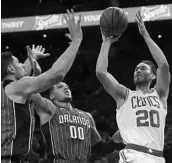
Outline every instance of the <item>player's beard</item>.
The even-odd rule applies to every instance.
[[[149,83],[148,79],[144,78],[146,79],[141,80],[137,79],[138,80],[134,80],[134,83],[136,87],[140,87],[147,86]]]

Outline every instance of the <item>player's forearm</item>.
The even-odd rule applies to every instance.
[[[31,74],[32,68],[29,58],[28,57],[24,63],[25,70],[28,76],[32,75]]]
[[[98,57],[96,68],[96,73],[97,75],[102,73],[106,73],[107,72],[108,64],[108,55],[111,44],[108,42],[103,42],[101,48],[100,53]]]
[[[168,64],[168,63],[164,54],[157,44],[155,43],[149,35],[150,34],[145,34],[143,37],[152,55],[152,56],[156,62],[159,68],[160,67],[164,65],[164,64]]]
[[[50,115],[51,115],[51,111],[49,107],[47,107],[46,103],[46,99],[42,97],[38,92],[37,94],[33,94],[31,97],[31,99],[34,105],[34,108],[38,114],[39,115],[42,113],[46,114],[44,113],[46,113]]]
[[[63,75],[63,77],[64,77],[70,69],[73,63],[79,48],[80,47],[81,41],[72,41],[72,42],[68,48],[66,50],[58,59],[53,65],[51,69],[52,72],[61,72],[59,73]]]

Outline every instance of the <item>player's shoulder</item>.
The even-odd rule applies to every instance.
[[[83,111],[78,109],[76,109],[78,113],[80,113],[86,116],[87,118],[92,119],[93,119],[92,115],[88,112]]]
[[[93,116],[90,114],[92,113],[86,112],[85,113],[91,122],[93,126],[95,126],[95,122]]]
[[[23,84],[28,83],[33,79],[36,77],[26,76],[24,77],[23,77],[20,79],[12,82],[7,85],[7,89],[13,90],[13,87],[15,89],[17,85],[18,87],[22,84],[23,86]]]
[[[75,108],[77,112],[85,115],[88,116],[89,113],[82,110],[76,109],[78,108]]]
[[[86,112],[85,113],[89,118],[93,119],[92,115],[90,114],[92,113]]]

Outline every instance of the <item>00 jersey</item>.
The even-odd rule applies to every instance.
[[[77,139],[84,140],[85,136],[84,135],[84,131],[83,127],[69,126],[70,132],[70,137],[74,139]]]

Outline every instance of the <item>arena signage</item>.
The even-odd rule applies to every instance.
[[[63,14],[52,14],[54,15],[36,16],[28,17],[24,17],[5,19],[1,19],[1,33],[16,32],[29,31],[33,31],[46,30],[51,29],[66,28],[66,23],[64,19]],[[136,13],[140,10],[144,21],[154,21],[172,19],[172,4],[168,4],[169,5],[144,6],[143,7],[123,8],[123,9],[126,13],[128,16],[129,23],[131,23],[135,22],[135,17]],[[94,26],[99,25],[99,21],[102,10],[97,10],[99,11],[94,11],[84,12],[80,13],[82,14],[81,26]],[[76,21],[79,17],[79,13],[76,13]]]

